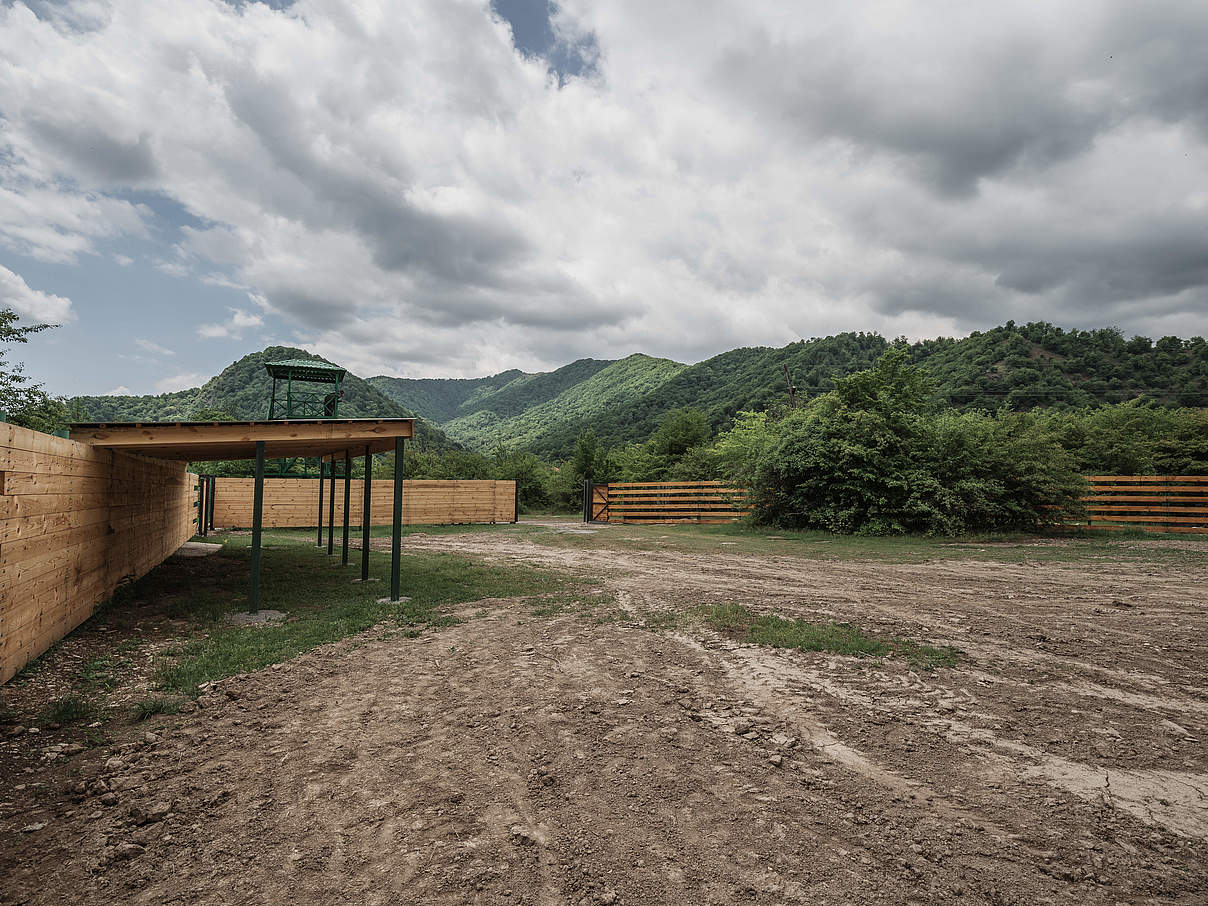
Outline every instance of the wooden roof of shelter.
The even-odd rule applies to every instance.
[[[78,423],[70,425],[70,438],[78,442],[170,460],[199,461],[255,458],[257,441],[265,441],[265,457],[329,457],[349,451],[354,455],[392,451],[397,437],[410,438],[414,436],[414,418],[379,418],[335,419],[325,418],[235,422],[186,422]]]

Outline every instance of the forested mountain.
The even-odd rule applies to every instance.
[[[512,417],[554,398],[613,363],[606,360],[582,359],[551,372],[527,373],[513,369],[489,377],[470,379],[414,379],[379,376],[369,378],[368,382],[397,402],[412,409],[418,414],[442,424],[482,410],[488,410],[502,418]]]
[[[441,425],[451,438],[472,449],[487,451],[500,444],[552,457],[562,456],[571,448],[582,427],[594,425],[613,411],[629,410],[687,367],[669,360],[635,354],[612,363],[583,360],[558,371],[576,368],[586,362],[604,367],[582,368],[591,376],[571,384],[556,394],[551,392],[567,378],[558,372],[532,376],[528,382],[514,382],[499,393],[499,409],[495,408],[493,396],[485,397],[472,407],[470,412]],[[524,407],[525,390],[535,389],[536,404]]]
[[[1119,330],[1110,328],[1090,331],[1067,330],[1042,322],[1018,326],[1011,323],[961,339],[939,338],[910,345],[912,361],[926,368],[934,376],[943,397],[960,408],[996,409],[1004,404],[1014,410],[1028,410],[1038,407],[1089,406],[1146,397],[1166,406],[1208,407],[1208,343],[1202,337],[1184,340],[1170,335],[1155,342],[1146,337],[1125,338]]]
[[[421,445],[439,449],[451,441],[486,452],[501,444],[556,460],[567,456],[581,430],[591,427],[604,447],[647,439],[669,411],[688,406],[702,410],[714,429],[724,428],[738,411],[763,409],[787,403],[786,366],[801,401],[833,389],[835,379],[870,367],[891,345],[905,348],[911,361],[932,373],[940,399],[963,409],[1075,408],[1143,398],[1164,406],[1208,407],[1208,343],[1203,339],[1124,337],[1118,330],[1068,331],[1046,323],[1009,324],[960,339],[941,338],[912,343],[860,332],[796,342],[781,348],[755,347],[734,349],[691,366],[638,354],[613,362],[584,358],[549,373],[529,374],[515,370],[477,379],[347,378],[341,413],[353,417],[415,414],[442,426],[444,433],[420,422]],[[188,419],[205,410],[219,410],[237,418],[263,418],[267,413],[271,382],[262,365],[271,359],[315,356],[289,347],[273,347],[238,360],[199,389],[145,397],[80,397],[74,401],[87,420]]]
[[[275,346],[248,355],[233,363],[199,388],[158,395],[77,397],[70,401],[79,420],[96,421],[184,420],[220,418],[224,417],[239,420],[263,419],[267,416],[272,393],[272,379],[264,368],[266,362],[299,358],[328,361],[301,349]],[[344,396],[339,405],[339,415],[349,418],[370,417],[409,417],[414,413],[385,395],[362,379],[349,373],[342,384]],[[452,446],[444,433],[423,419],[417,421],[416,430],[421,446],[439,449]]]
[[[441,423],[451,420],[459,414],[460,407],[468,401],[496,391],[518,378],[533,376],[515,369],[487,377],[464,379],[442,378],[426,378],[416,379],[379,376],[368,378],[367,382],[389,398],[419,416],[434,422]]]

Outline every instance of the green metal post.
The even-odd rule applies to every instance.
[[[260,572],[263,492],[265,457],[265,441],[257,441],[256,450],[253,502],[251,565],[251,612],[258,613],[260,596]]]
[[[396,437],[395,449],[394,480],[391,562],[391,601],[397,602],[400,597],[401,539],[404,467],[404,441],[402,437]]]
[[[197,534],[203,538],[206,534],[205,518],[206,510],[206,498],[207,482],[205,476],[198,476],[198,491],[199,495],[198,504],[198,523]]]
[[[369,577],[370,527],[371,503],[372,457],[368,446],[366,446],[364,457],[364,481],[362,535],[362,581],[367,581]]]
[[[351,474],[351,453],[346,449],[344,461],[344,494],[343,517],[342,550],[342,565],[347,566],[349,558],[349,530],[350,508]]]
[[[317,528],[317,538],[316,545],[321,548],[323,544],[323,511],[324,493],[325,465],[321,458],[319,462],[318,499]]]
[[[214,528],[215,499],[216,493],[216,476],[209,476],[210,487],[207,499],[208,507],[208,520],[207,524],[209,529]]]
[[[332,556],[334,549],[334,520],[335,498],[335,474],[336,470],[334,456],[330,463],[329,468],[330,479],[329,492],[328,531],[327,554]]]

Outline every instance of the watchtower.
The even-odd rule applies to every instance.
[[[306,419],[336,418],[343,393],[341,385],[346,375],[346,369],[317,359],[291,359],[264,364],[266,369],[273,379],[273,387],[268,416],[268,420],[297,418]]]

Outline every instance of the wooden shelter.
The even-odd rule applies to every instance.
[[[398,600],[400,585],[403,467],[403,441],[414,436],[414,418],[375,418],[343,419],[321,418],[233,422],[186,422],[78,423],[71,426],[70,439],[90,445],[167,460],[191,462],[227,459],[255,459],[252,531],[251,610],[259,609],[260,566],[265,460],[271,457],[311,457],[332,463],[330,478],[332,502],[335,494],[336,462],[343,462],[344,493],[343,562],[348,563],[348,516],[352,457],[364,456],[364,466],[361,577],[368,580],[373,453],[395,451],[392,538],[391,600]],[[324,479],[318,483],[319,545],[322,541]],[[333,553],[333,510],[329,503],[328,553]],[[201,501],[199,528],[204,529],[207,506]]]

